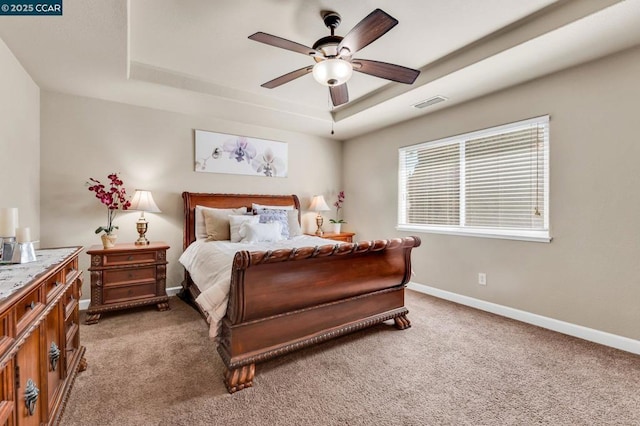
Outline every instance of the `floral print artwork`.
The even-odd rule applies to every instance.
[[[195,135],[195,172],[204,172],[241,174],[270,177],[287,177],[288,147],[286,143],[246,137],[196,130]]]

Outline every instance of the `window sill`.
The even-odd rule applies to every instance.
[[[552,239],[547,231],[506,231],[477,229],[469,228],[465,229],[444,227],[436,227],[413,225],[397,225],[396,230],[403,231],[430,233],[450,235],[478,237],[500,239],[504,239],[524,241],[550,243]]]

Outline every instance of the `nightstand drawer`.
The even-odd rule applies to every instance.
[[[104,297],[103,304],[117,303],[125,301],[155,297],[156,293],[156,283],[154,281],[149,283],[115,287],[105,287],[104,292]]]
[[[155,281],[156,275],[156,269],[155,265],[150,267],[136,268],[117,270],[106,270],[102,273],[104,274],[103,283],[105,287],[110,286],[131,283],[148,280],[152,280]]]
[[[103,266],[124,266],[132,264],[147,263],[152,263],[156,261],[156,251],[143,251],[145,252],[129,253],[108,253],[103,256]]]

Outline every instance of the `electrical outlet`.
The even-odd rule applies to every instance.
[[[487,283],[487,278],[486,273],[479,273],[478,276],[478,284],[481,285],[486,285]]]

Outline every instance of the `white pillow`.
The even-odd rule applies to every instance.
[[[253,203],[252,204],[252,210],[255,211],[261,209],[267,209],[288,210],[293,210],[295,206],[293,205],[288,205],[284,206],[280,205],[264,205]]]
[[[241,242],[245,243],[266,242],[276,242],[282,240],[281,228],[282,224],[278,222],[264,223],[254,223],[246,222],[242,224],[239,232],[242,237]]]
[[[242,238],[240,232],[241,226],[245,223],[253,223],[255,224],[259,222],[259,216],[255,215],[229,215],[230,227],[230,242],[240,242]]]
[[[213,208],[197,205],[196,204],[195,211],[195,233],[196,239],[207,239],[207,234],[204,215],[203,212],[205,210],[220,211],[228,211],[229,215],[234,214],[243,214],[247,212],[247,208],[243,207],[234,209],[225,209]]]
[[[299,217],[297,208],[292,210],[287,210],[288,217],[289,239],[297,236],[303,235],[299,221]]]

